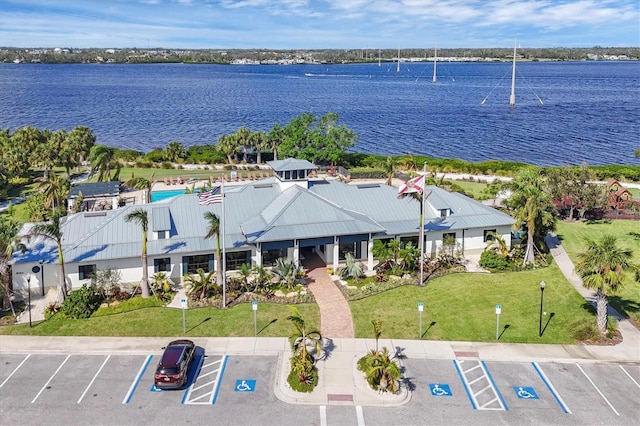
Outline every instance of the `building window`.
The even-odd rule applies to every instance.
[[[226,253],[226,270],[236,270],[240,269],[241,265],[246,264],[250,267],[251,265],[251,260],[250,256],[252,251],[241,251],[239,252],[234,252]]]
[[[413,247],[418,247],[419,249],[419,238],[420,237],[417,236],[413,237],[401,237],[400,240],[400,244],[401,248],[405,248],[408,242],[412,242]]]
[[[206,273],[211,271],[209,267],[210,263],[210,255],[206,254],[204,255],[186,256],[186,273],[193,274],[197,273],[197,270],[200,269],[204,270]]]
[[[79,280],[89,279],[93,279],[95,276],[96,270],[96,266],[97,265],[94,264],[90,265],[83,265],[79,266],[78,270],[79,272]]]
[[[157,232],[157,233],[159,241],[160,239],[164,239],[168,238],[166,236],[166,231],[164,230],[160,231]]]
[[[352,243],[347,243],[339,244],[339,260],[344,260],[346,259],[346,255],[347,253],[351,253],[355,259],[358,259],[357,246],[361,243],[355,242],[350,242]]]
[[[454,243],[455,243],[456,237],[456,233],[454,232],[450,233],[443,233],[443,242],[447,241],[448,240]]]
[[[275,266],[277,258],[287,258],[287,248],[282,248],[279,249],[266,250],[262,252],[262,262],[263,266]]]
[[[444,217],[448,216],[448,209],[440,209],[440,213],[441,217]]]
[[[486,243],[487,242],[494,241],[495,239],[496,229],[492,229],[490,230],[484,230],[484,237],[483,241]]]
[[[159,259],[154,259],[154,271],[155,273],[160,272],[170,272],[171,270],[171,265],[170,258],[161,258]]]

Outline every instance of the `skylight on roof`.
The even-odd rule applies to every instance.
[[[377,183],[365,183],[363,184],[357,184],[356,187],[360,189],[379,188],[381,184]]]

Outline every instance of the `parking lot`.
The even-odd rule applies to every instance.
[[[400,407],[355,407],[351,405],[318,406],[287,404],[277,399],[274,390],[278,361],[276,356],[232,355],[205,352],[199,347],[189,373],[189,384],[184,390],[160,391],[153,386],[153,376],[160,354],[136,355],[110,354],[106,355],[46,354],[0,354],[0,412],[3,424],[185,424],[339,424],[352,425],[397,424],[522,424],[633,424],[640,418],[640,364],[488,362],[476,359],[439,360],[429,359],[404,359],[405,376],[413,390],[410,402]]]

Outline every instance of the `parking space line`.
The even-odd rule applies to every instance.
[[[25,358],[11,373],[0,385],[0,388],[2,388],[19,368],[28,360],[31,355],[32,354],[28,354]]]
[[[327,426],[326,407],[325,405],[319,407],[320,422],[320,426]]]
[[[153,356],[154,355],[148,355],[146,359],[143,363],[130,388],[122,402],[122,404],[128,404],[130,401],[144,373],[148,367]]]
[[[91,386],[94,382],[105,365],[109,359],[111,355],[108,355],[98,370],[89,384],[77,402],[77,404],[81,403],[82,400],[88,391]]]
[[[620,415],[617,411],[604,395],[592,380],[586,373],[578,363],[576,363],[576,364],[579,369],[592,385],[600,395],[610,407],[614,412],[616,415],[620,416]]]
[[[553,385],[537,363],[538,362],[532,362],[533,367],[549,390],[554,397],[556,401],[560,406],[563,411],[567,414],[572,414],[572,413]]]
[[[67,362],[71,355],[67,355],[65,359],[41,389],[31,402],[33,404],[40,395],[47,387],[51,381],[64,365]]]
[[[509,409],[507,405],[493,379],[484,361],[481,361],[481,363],[483,370],[487,376],[489,381],[491,384],[503,410],[508,411]]]
[[[215,400],[223,374],[226,363],[227,356],[225,355],[219,359],[210,363],[204,364],[204,357],[201,357],[199,366],[196,371],[200,372],[211,368],[211,370],[197,375],[193,380],[197,380],[198,386],[195,386],[196,382],[192,383],[186,391],[181,404],[196,405],[210,405],[215,404]],[[206,389],[212,386],[212,390],[208,392],[206,391],[195,396],[192,395],[203,389]],[[204,382],[202,380],[209,377],[211,378]],[[220,367],[216,367],[219,363]]]
[[[622,365],[619,365],[619,366],[626,375],[640,388],[640,384],[626,371]],[[0,388],[2,387],[0,384]]]
[[[224,374],[224,370],[225,370],[228,357],[226,354],[223,357],[220,372],[217,379],[211,404],[214,405],[217,400],[218,393],[220,388],[220,384]]]
[[[356,406],[357,422],[358,426],[365,426],[365,424],[362,406]]]
[[[471,403],[473,409],[477,409],[477,404],[474,398],[468,385],[465,377],[459,364],[457,360],[454,359],[453,362],[460,379],[462,383],[466,393]]]

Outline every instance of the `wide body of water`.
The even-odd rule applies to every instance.
[[[170,141],[179,141],[186,145],[216,143],[219,136],[233,132],[243,126],[268,132],[276,122],[284,124],[299,114],[310,112],[320,116],[327,112],[338,112],[341,123],[354,130],[359,137],[355,151],[388,155],[416,154],[473,161],[499,159],[540,165],[593,164],[640,164],[632,152],[640,146],[640,62],[530,62],[518,64],[516,76],[516,107],[509,107],[511,63],[438,63],[438,83],[432,84],[433,63],[402,63],[398,73],[395,64],[248,66],[165,64],[141,65],[112,64],[86,65],[0,64],[0,126],[13,130],[26,125],[54,130],[82,125],[90,127],[101,144],[144,151],[166,146]]]

